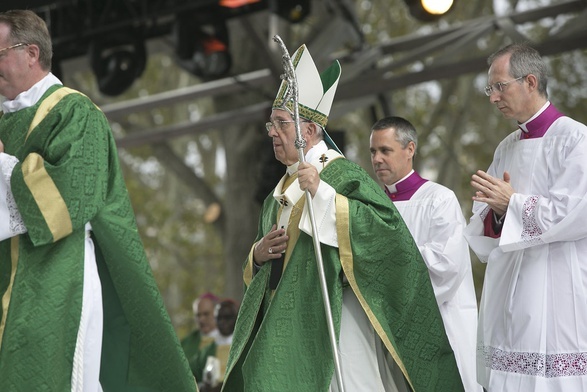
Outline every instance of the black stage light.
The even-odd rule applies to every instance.
[[[134,33],[115,32],[96,39],[91,43],[89,51],[91,67],[96,77],[99,89],[104,95],[115,96],[121,94],[130,87],[137,78],[141,76],[146,66],[147,57],[145,45],[144,41],[136,36]]]
[[[227,75],[232,65],[232,61],[228,46],[228,31],[225,20],[215,20],[213,18],[204,24],[197,23],[197,21],[184,18],[178,18],[175,29],[176,43],[176,53],[179,65],[189,72],[204,79],[213,79],[222,77]]]

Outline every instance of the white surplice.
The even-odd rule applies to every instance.
[[[18,161],[16,157],[0,152],[0,241],[28,232],[18,209],[11,190],[10,180],[12,175],[12,172]]]
[[[450,189],[428,180],[407,200],[394,202],[417,244],[430,273],[431,280],[447,335],[453,349],[466,392],[481,392],[481,386],[476,382],[475,349],[478,311],[472,275],[472,271],[468,245],[463,236],[463,230],[466,223],[457,198]]]
[[[520,141],[520,129],[511,134],[499,144],[488,173],[501,179],[505,170],[511,175],[511,185],[516,192],[510,200],[500,239],[493,239],[483,236],[483,220],[491,211],[485,203],[475,203],[473,209],[474,215],[465,231],[471,247],[487,266],[480,310],[478,342],[478,380],[488,391],[510,392],[517,391],[550,392],[587,391],[587,127],[567,117],[560,117],[554,121],[543,137]]]

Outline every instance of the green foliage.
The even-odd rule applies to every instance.
[[[137,173],[128,165],[124,165],[127,185],[135,211],[146,252],[155,276],[166,303],[167,308],[180,334],[187,333],[192,323],[191,303],[196,296],[207,291],[222,292],[224,283],[222,271],[222,248],[219,237],[211,225],[203,221],[205,207],[181,181],[162,170],[158,173]],[[143,179],[145,175],[158,177],[159,183],[154,186]]]

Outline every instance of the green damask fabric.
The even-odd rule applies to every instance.
[[[0,295],[4,295],[10,279],[11,252],[18,252],[18,262],[0,349],[0,391],[71,391],[72,363],[81,309],[85,223],[91,222],[104,303],[104,332],[100,381],[105,392],[162,391],[196,391],[197,387],[169,318],[146,258],[118,161],[116,146],[107,121],[102,112],[85,96],[76,93],[65,96],[32,131],[25,142],[25,135],[39,105],[0,117],[0,137],[7,153],[16,156],[20,161],[14,169],[11,181],[13,194],[28,231],[16,241],[8,239],[0,243]],[[44,206],[65,201],[67,212],[56,218]],[[54,195],[51,190],[43,192],[48,182],[58,189],[57,197],[43,205],[36,201]],[[55,237],[55,224],[70,228],[71,233],[60,239]],[[61,86],[52,86],[40,101],[44,99]],[[35,176],[42,178],[41,185],[30,181]],[[30,163],[41,162],[41,166]]]
[[[200,351],[201,335],[199,329],[195,329],[182,339],[181,339],[180,343],[189,362],[193,356],[198,355],[199,349]]]
[[[398,355],[416,392],[457,392],[463,390],[455,360],[446,336],[426,267],[416,246],[397,210],[376,183],[357,165],[345,159],[335,159],[321,173],[321,178],[335,188],[349,208],[346,218],[338,215],[339,201],[337,196],[337,225],[348,223],[346,235],[339,230],[339,250],[323,244],[321,248],[336,333],[340,331],[343,268],[357,297],[365,299],[364,310],[373,315],[372,324],[383,340],[391,343],[389,349]],[[246,289],[237,322],[223,392],[309,391],[316,392],[328,391],[334,368],[312,240],[308,235],[301,233],[273,297],[268,289],[269,265],[262,266]],[[257,242],[276,221],[279,204],[270,195],[264,202],[257,238]],[[349,257],[340,257],[344,252],[351,256],[352,263],[348,263]],[[349,238],[350,246],[343,244],[345,235]]]

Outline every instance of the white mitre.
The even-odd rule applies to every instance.
[[[328,121],[328,116],[330,111],[341,74],[341,66],[337,59],[320,75],[315,64],[306,46],[302,44],[291,57],[295,70],[298,87],[298,110],[300,116],[321,126],[324,130],[324,140],[331,147],[340,152],[338,148],[331,138],[327,133],[325,128]],[[281,84],[273,104],[273,108],[288,110],[293,116],[293,96],[289,92],[289,84],[285,78]]]

